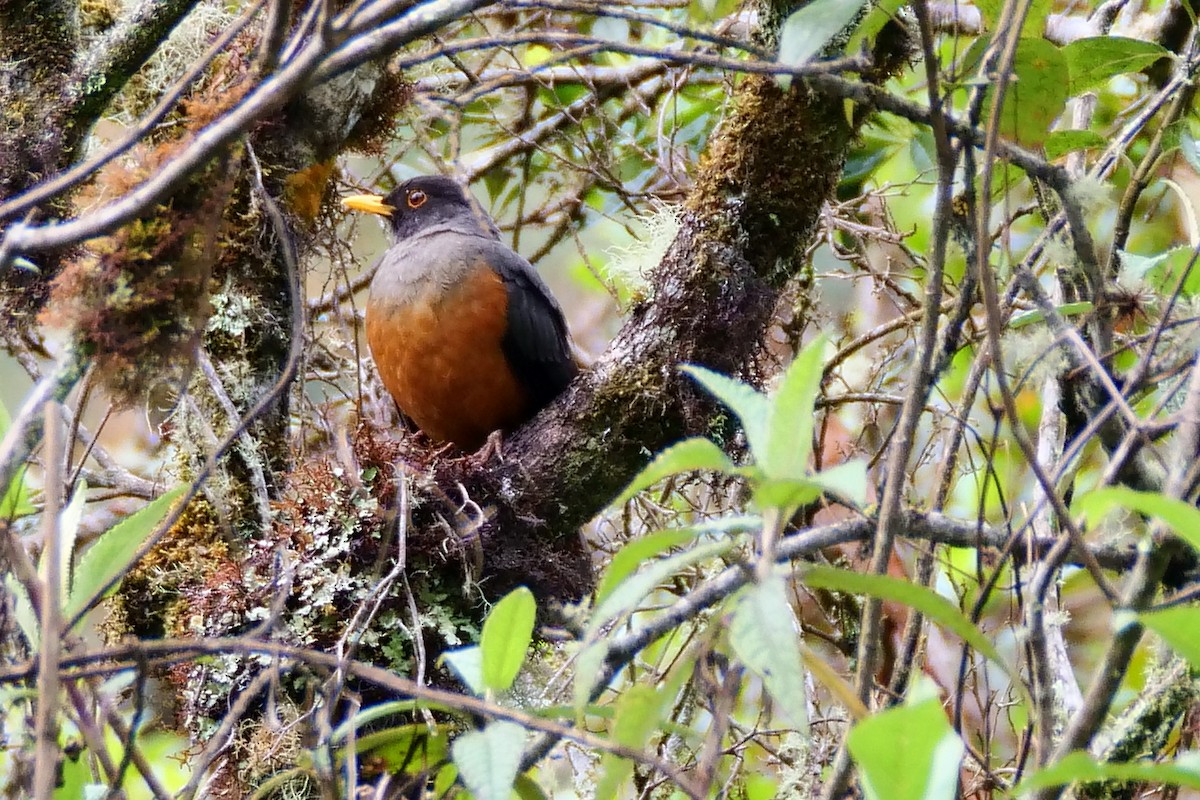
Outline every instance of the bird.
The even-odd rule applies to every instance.
[[[433,440],[446,442],[472,453],[498,432],[505,435],[522,425],[563,392],[579,372],[563,310],[532,264],[501,241],[499,229],[488,215],[476,208],[466,190],[450,177],[433,175],[410,178],[385,196],[366,194],[345,197],[341,203],[348,209],[380,215],[388,219],[393,245],[383,254],[369,288],[365,324],[368,345],[383,383],[401,411]]]

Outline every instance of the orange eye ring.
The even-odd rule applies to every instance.
[[[423,190],[415,189],[409,192],[406,199],[407,205],[412,209],[417,209],[424,205],[428,200],[428,196]]]

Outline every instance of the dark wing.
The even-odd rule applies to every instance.
[[[547,286],[529,262],[499,242],[490,242],[488,259],[503,279],[508,299],[508,325],[502,344],[502,348],[517,378],[529,392],[533,410],[539,410],[560,394],[577,374],[578,369],[571,356],[568,331],[563,312]]]

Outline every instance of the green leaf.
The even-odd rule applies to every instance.
[[[608,655],[608,639],[600,638],[587,643],[577,655],[574,662],[575,671],[573,678],[573,701],[578,721],[582,723],[582,715],[598,682],[598,677]]]
[[[514,723],[505,721],[492,721],[481,731],[470,731],[459,736],[451,746],[452,757],[463,783],[477,800],[508,800],[518,773],[525,740],[524,728]]]
[[[776,390],[770,395],[767,428],[767,446],[758,463],[769,478],[788,479],[801,479],[807,476],[815,420],[814,413],[817,395],[820,389],[825,338],[820,337],[801,350],[785,372]]]
[[[1077,751],[1068,755],[1057,763],[1036,772],[1018,786],[1014,793],[1018,795],[1041,789],[1078,782],[1117,781],[1179,786],[1200,790],[1200,753],[1188,752],[1181,754],[1172,762],[1160,764],[1138,762],[1130,763],[1100,763],[1087,752]]]
[[[663,711],[664,693],[657,691],[653,686],[633,685],[623,691],[618,700],[613,725],[612,739],[618,743],[635,748],[646,748],[651,734],[658,725]],[[634,765],[631,760],[606,752],[600,763],[600,775],[593,796],[598,798],[622,796],[619,791],[622,784],[632,774]]]
[[[1131,277],[1143,280],[1151,271],[1167,262],[1174,255],[1186,252],[1190,259],[1191,247],[1176,247],[1162,252],[1149,255],[1142,255],[1122,250],[1118,252],[1122,268],[1122,273]]]
[[[832,567],[818,565],[802,569],[800,576],[803,583],[811,588],[828,589],[866,595],[899,602],[920,612],[929,620],[953,632],[985,656],[1007,670],[1012,670],[992,643],[958,608],[945,598],[924,586],[885,575],[864,574]],[[1017,676],[1012,676],[1017,685],[1023,685]]]
[[[1182,131],[1180,137],[1180,151],[1191,168],[1200,174],[1200,145],[1191,132],[1190,128],[1185,127]]]
[[[860,458],[821,471],[811,476],[810,480],[827,493],[841,502],[861,509],[867,505],[868,486],[867,463]]]
[[[768,399],[764,394],[744,383],[696,365],[683,365],[680,370],[692,377],[709,393],[729,408],[741,421],[752,454],[757,461],[764,458],[769,446],[769,436],[768,421],[770,410]]]
[[[403,714],[410,713],[422,707],[428,707],[432,704],[418,702],[411,699],[385,702],[366,707],[341,723],[332,731],[329,737],[330,743],[337,747],[344,746],[352,733],[364,728],[370,727],[376,721]]]
[[[1001,134],[1025,146],[1040,144],[1048,137],[1051,127],[1063,112],[1070,93],[1065,77],[1067,73],[1066,59],[1058,48],[1047,40],[1036,38],[1022,38],[1012,65],[1016,80],[1008,86],[1000,119]]]
[[[452,790],[455,789],[458,779],[458,770],[451,761],[439,770],[435,778],[433,787],[432,796],[438,798],[447,798],[453,796]]]
[[[1014,315],[1009,324],[1009,329],[1014,330],[1044,321],[1045,315],[1037,309]],[[1094,305],[1089,301],[1081,301],[1077,302],[1060,304],[1056,309],[1061,316],[1067,317],[1076,316],[1089,313],[1094,309]]]
[[[1053,6],[1053,0],[1033,0],[1020,33],[1020,37],[1041,37],[1044,33],[1046,21]],[[1004,4],[1004,0],[978,0],[975,4],[979,9],[983,18],[986,30],[992,31],[996,29],[999,17]]]
[[[0,519],[10,519],[34,513],[36,508],[29,499],[28,488],[25,483],[26,467],[22,466],[16,473],[11,483],[0,497]],[[6,434],[11,424],[11,418],[5,406],[0,403],[0,440]]]
[[[879,33],[888,22],[895,18],[898,10],[906,4],[906,0],[877,0],[872,7],[848,43],[847,52],[855,52],[861,50],[864,44],[872,39]]]
[[[733,613],[729,629],[730,644],[740,660],[762,680],[778,711],[788,718],[796,728],[806,733],[808,729],[806,690],[799,643],[799,631],[789,599],[783,577],[773,573],[766,581],[746,587],[733,600]]]
[[[731,515],[684,528],[659,531],[629,541],[616,552],[605,569],[596,591],[595,603],[600,605],[624,579],[650,560],[673,547],[679,546],[703,536],[718,534],[731,534],[762,529],[762,518],[756,515]]]
[[[759,773],[745,775],[745,790],[746,800],[773,800],[777,797],[778,783],[773,777]]]
[[[1200,629],[1200,608],[1192,607],[1179,606],[1140,614],[1139,619],[1145,627],[1155,632],[1173,649],[1184,658],[1196,669],[1200,669],[1200,638],[1197,634]]]
[[[644,597],[669,578],[687,567],[719,556],[730,550],[736,544],[731,540],[722,540],[701,545],[670,557],[652,562],[639,572],[624,580],[602,601],[598,603],[592,614],[588,629],[592,634],[619,616],[634,610]]]
[[[705,438],[695,437],[678,442],[668,447],[658,454],[630,483],[614,502],[614,505],[621,505],[627,502],[640,492],[673,475],[701,470],[709,470],[725,473],[733,471],[735,466],[725,453],[713,442]]]
[[[550,800],[538,784],[527,773],[517,776],[513,790],[519,800]],[[433,795],[439,797],[445,795]]]
[[[865,0],[814,0],[788,17],[781,28],[778,61],[786,66],[800,66],[820,54],[835,36],[844,30],[859,14]]]
[[[25,481],[27,466],[22,466],[18,471],[0,499],[0,518],[11,519],[32,514],[37,510],[30,499],[28,486]]]
[[[181,485],[159,497],[105,532],[84,552],[78,563],[64,615],[66,620],[74,620],[101,598],[98,595],[105,585],[126,572],[138,550],[166,516],[174,504],[187,490],[187,486]]]
[[[473,694],[482,695],[487,688],[483,679],[482,652],[480,646],[468,646],[443,653],[438,660],[450,668],[456,676]]]
[[[482,679],[486,688],[496,691],[505,691],[511,686],[524,663],[531,640],[536,614],[536,601],[528,588],[522,586],[515,589],[494,605],[484,622],[480,643],[482,662]]]
[[[59,514],[58,524],[59,550],[60,562],[58,570],[62,582],[59,587],[59,600],[61,607],[65,607],[69,596],[72,580],[71,569],[80,523],[86,502],[87,484],[81,481],[69,501]]]
[[[782,509],[788,514],[799,507],[813,502],[821,496],[822,487],[809,478],[799,480],[764,480],[754,484],[753,501],[755,506],[761,509],[772,508]]]
[[[1095,526],[1113,507],[1119,507],[1160,519],[1170,527],[1175,534],[1200,552],[1200,510],[1186,502],[1168,497],[1159,493],[1143,492],[1123,487],[1105,487],[1089,492],[1077,501],[1076,509],[1085,516],[1091,526]]]
[[[1066,59],[1058,48],[1049,41],[1039,38],[1021,38],[1013,62],[1013,80],[1009,82],[1000,114],[1000,132],[1004,137],[1027,147],[1041,145],[1048,138],[1051,127],[1062,114],[1070,94],[1067,77],[1068,71]],[[963,61],[968,72],[978,70],[987,48],[988,40],[980,38],[970,49]],[[994,89],[989,88],[985,96],[985,117],[989,115],[994,99]]]
[[[688,528],[680,530],[664,530],[629,541],[612,557],[596,590],[596,602],[601,603],[619,583],[645,562],[667,550],[690,541],[694,538],[694,532]]]
[[[922,698],[873,715],[856,724],[847,737],[848,750],[860,767],[866,797],[872,800],[946,800],[956,797],[960,765],[965,749],[963,742],[950,726],[935,689],[916,689],[913,696]],[[922,684],[929,686],[928,679],[923,679]]]
[[[456,724],[441,724],[431,727],[424,722],[389,727],[381,730],[374,730],[357,736],[355,740],[355,753],[359,756],[370,756],[389,771],[418,774],[445,760],[449,754],[449,736],[460,727]]]
[[[15,576],[10,573],[4,576],[4,584],[6,592],[13,598],[13,615],[31,650],[36,651],[40,645],[40,622],[34,610],[28,594],[23,585],[17,580]]]
[[[1088,130],[1062,130],[1051,132],[1044,142],[1044,149],[1047,160],[1053,161],[1071,152],[1087,149],[1102,148],[1107,146],[1109,140],[1095,132]]]
[[[1186,245],[1169,248],[1153,255],[1141,255],[1125,251],[1119,251],[1121,269],[1120,274],[1124,278],[1144,281],[1149,288],[1164,292],[1173,291],[1193,258],[1193,247]],[[1181,290],[1184,297],[1189,298],[1200,292],[1200,270],[1192,269],[1184,279]]]
[[[1102,84],[1116,75],[1140,71],[1163,57],[1173,57],[1170,51],[1155,42],[1116,36],[1101,36],[1074,40],[1062,48],[1069,69],[1071,94],[1079,94]]]

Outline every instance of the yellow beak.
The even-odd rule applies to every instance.
[[[390,217],[396,209],[392,206],[383,203],[383,197],[371,194],[365,194],[346,197],[342,199],[342,205],[349,209]]]

